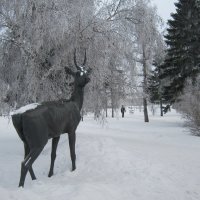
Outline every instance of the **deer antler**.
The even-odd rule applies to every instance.
[[[82,65],[83,66],[85,66],[87,58],[86,57],[86,48],[85,50],[85,54],[84,61]]]
[[[74,62],[75,66],[77,69],[77,70],[81,71],[81,69],[78,65],[76,61],[76,48],[74,51]]]

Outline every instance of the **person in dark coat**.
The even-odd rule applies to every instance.
[[[123,104],[121,108],[122,118],[124,118],[124,114],[126,111],[124,106]]]

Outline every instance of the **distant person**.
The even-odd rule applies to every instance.
[[[122,118],[124,118],[124,114],[126,111],[124,106],[123,104],[121,108]]]
[[[165,115],[168,111],[171,111],[169,103],[166,107],[164,107],[163,111]]]

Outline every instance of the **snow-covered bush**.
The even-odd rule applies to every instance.
[[[184,92],[180,99],[179,103],[176,104],[176,108],[182,113],[183,113],[183,116],[187,119],[186,124],[191,130],[194,135],[200,136],[200,77],[199,75],[195,84],[194,83],[193,85],[191,80],[188,80],[184,90]]]

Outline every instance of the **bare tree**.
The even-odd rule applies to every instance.
[[[141,8],[140,12],[143,13],[141,20],[139,24],[136,24],[136,29],[135,34],[137,43],[138,51],[138,55],[136,59],[138,63],[140,63],[142,67],[143,79],[143,100],[144,116],[144,120],[145,122],[149,122],[147,103],[148,99],[147,88],[148,81],[147,80],[150,68],[151,68],[156,47],[157,47],[157,43],[161,38],[161,36],[158,30],[159,22],[160,24],[160,19],[156,13],[155,8],[147,4],[146,1],[142,1],[138,4],[140,4]]]
[[[185,123],[190,129],[193,135],[200,136],[200,107],[199,109],[200,93],[199,91],[200,87],[200,78],[198,75],[196,82],[196,84],[193,84],[192,80],[190,79],[187,80],[183,93],[179,98],[177,102],[174,105],[174,106],[178,111],[182,113],[184,118],[186,119]]]
[[[82,57],[85,49],[87,49],[88,59],[88,65],[93,68],[93,78],[90,84],[86,89],[86,93],[90,93],[90,99],[84,105],[96,113],[106,109],[110,101],[114,110],[119,104],[120,100],[124,98],[125,78],[128,73],[127,70],[134,68],[133,59],[142,45],[137,41],[142,41],[141,37],[137,37],[142,31],[140,24],[145,22],[144,16],[146,15],[148,8],[146,1],[132,0],[105,1],[95,0],[60,0],[56,1],[50,0],[20,0],[16,1],[8,0],[2,0],[0,6],[0,26],[4,30],[0,35],[2,51],[2,61],[0,64],[1,79],[7,86],[6,94],[9,105],[17,107],[31,102],[53,100],[70,97],[72,89],[70,85],[72,81],[70,77],[66,80],[64,76],[64,70],[62,66],[66,65],[72,66],[71,53],[75,47],[77,50],[77,58]],[[109,76],[109,88],[105,89],[105,83]],[[107,95],[105,99],[105,92]]]

